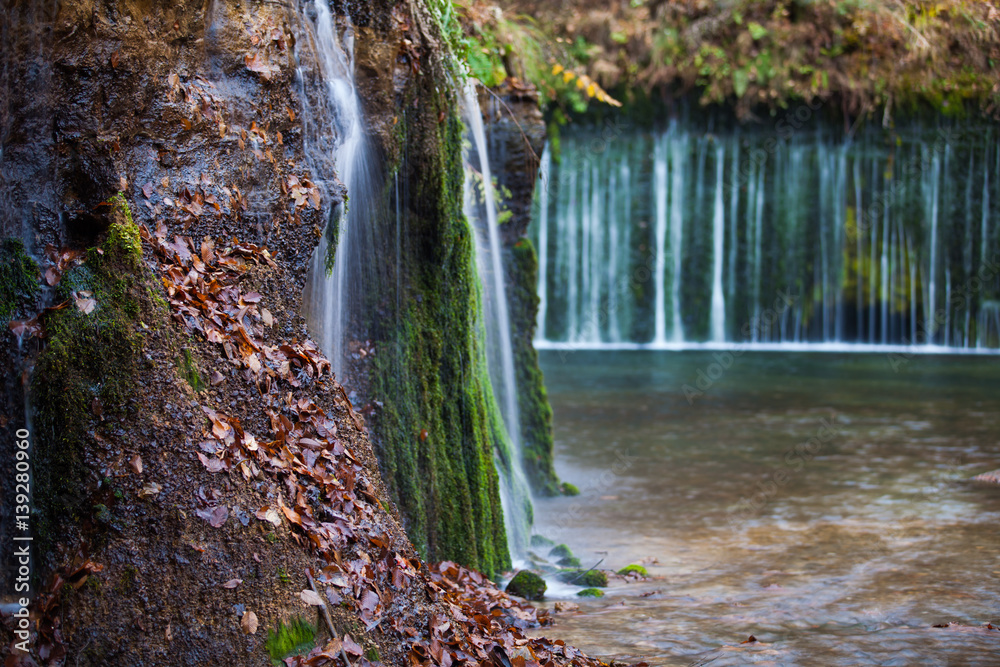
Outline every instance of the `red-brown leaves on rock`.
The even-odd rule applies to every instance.
[[[344,634],[342,641],[343,650],[348,653],[355,656],[361,656],[364,652],[362,647],[353,640],[349,634]]]
[[[287,180],[286,186],[289,195],[295,202],[296,207],[303,207],[308,203],[317,211],[320,207],[320,193],[318,187],[305,177],[301,180],[294,175],[290,175]]]
[[[189,330],[201,332],[243,376],[256,381],[269,427],[268,434],[246,434],[237,418],[205,406],[205,432],[196,454],[210,472],[241,471],[244,476],[268,476],[274,500],[254,512],[258,519],[279,526],[287,518],[296,539],[313,547],[328,563],[314,578],[331,603],[350,606],[369,632],[377,627],[404,645],[411,665],[490,664],[492,648],[501,647],[516,665],[599,665],[563,643],[525,637],[521,630],[549,623],[549,616],[506,595],[481,574],[448,562],[428,567],[394,549],[387,514],[380,505],[375,487],[357,457],[339,436],[343,428],[365,428],[342,387],[333,380],[330,364],[310,340],[270,343],[265,333],[273,322],[260,293],[242,290],[238,279],[254,264],[275,267],[268,250],[234,240],[224,247],[207,239],[197,245],[188,237],[178,235],[168,242],[166,225],[160,222],[153,234],[144,225],[139,231],[161,260],[160,271],[174,318]],[[313,667],[342,664],[347,654],[362,656],[361,646],[348,637],[285,662],[291,667]],[[196,515],[218,528],[229,516],[218,491],[198,489]],[[344,408],[351,421],[338,423],[312,398],[321,391]],[[312,184],[291,177],[285,185],[300,206],[310,199]],[[445,610],[427,619],[425,607],[410,607],[413,596],[425,593]],[[358,667],[373,664],[362,657],[351,662]],[[224,376],[216,371],[211,382],[221,382]],[[253,126],[250,133],[264,133]]]
[[[270,80],[272,74],[279,69],[272,65],[262,58],[260,53],[255,52],[251,55],[245,55],[245,62],[247,69],[260,75],[265,80]]]
[[[213,528],[219,528],[226,523],[229,513],[228,508],[224,505],[209,507],[196,510],[196,515],[208,522]]]

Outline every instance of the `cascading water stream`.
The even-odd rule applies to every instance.
[[[344,383],[347,357],[345,337],[351,326],[350,315],[357,306],[364,281],[357,275],[366,266],[362,256],[371,249],[371,228],[366,219],[375,210],[378,187],[377,164],[365,130],[360,101],[354,84],[353,33],[350,24],[337,25],[326,0],[316,0],[300,8],[300,15],[312,25],[306,32],[313,55],[309,60],[317,69],[311,71],[300,64],[298,73],[303,104],[302,117],[307,154],[325,201],[338,200],[340,185],[345,188],[350,200],[331,209],[327,229],[313,255],[305,296],[309,324],[322,349],[329,356],[336,377]]]
[[[477,267],[481,285],[487,360],[494,396],[500,408],[509,451],[500,453],[497,468],[501,478],[500,487],[509,550],[515,562],[526,559],[530,526],[531,499],[522,461],[515,367],[498,225],[497,202],[490,169],[484,125],[474,86],[470,81],[463,89],[463,114],[471,144],[466,156],[465,195],[465,212],[470,223],[475,227]]]
[[[581,349],[723,347],[748,344],[771,348],[933,351],[1000,351],[1000,326],[995,315],[1000,296],[1000,247],[996,244],[1000,205],[1000,139],[994,129],[974,125],[941,127],[899,126],[890,142],[880,128],[868,128],[847,139],[825,125],[780,138],[764,132],[709,132],[692,121],[674,120],[661,132],[624,134],[598,152],[588,130],[562,138],[560,160],[545,163],[546,192],[537,199],[536,224],[541,279],[538,294],[545,306],[538,328],[537,346]]]

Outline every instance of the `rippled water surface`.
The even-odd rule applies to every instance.
[[[975,474],[1000,468],[1000,361],[994,358],[749,352],[728,358],[723,352],[549,352],[541,356],[554,412],[557,468],[562,478],[580,486],[581,496],[538,501],[535,530],[570,546],[585,564],[616,569],[646,558],[652,580],[638,583],[613,582],[603,599],[582,602],[579,614],[560,614],[554,634],[596,655],[642,656],[653,665],[1000,665],[1000,632],[978,626],[1000,623],[1000,488],[967,481]],[[752,634],[759,641],[741,645]]]

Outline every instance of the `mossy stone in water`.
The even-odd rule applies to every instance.
[[[599,570],[593,570],[585,571],[578,569],[570,569],[561,571],[557,577],[563,582],[591,588],[596,587],[602,588],[608,586],[608,578],[606,572]]]
[[[564,544],[559,544],[551,549],[548,554],[549,557],[556,560],[573,557],[573,554],[570,548]]]
[[[567,556],[569,557],[562,558],[557,561],[557,563],[560,567],[571,568],[581,568],[581,561],[574,556]]]
[[[560,490],[563,495],[568,496],[576,496],[580,494],[579,488],[575,485],[571,483],[567,482],[560,483]]]
[[[505,589],[506,592],[533,601],[543,599],[547,586],[543,578],[532,572],[525,570],[520,570],[507,585]]]
[[[581,597],[588,597],[599,598],[604,596],[604,592],[597,588],[587,588],[578,592],[577,595]]]
[[[534,548],[551,547],[555,545],[554,541],[539,534],[531,535],[530,546]]]
[[[618,575],[636,575],[644,577],[648,577],[648,571],[641,565],[635,564],[631,564],[618,571]]]

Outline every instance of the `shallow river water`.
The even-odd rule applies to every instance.
[[[545,630],[593,654],[640,658],[657,665],[1000,665],[1000,632],[981,625],[1000,623],[1000,487],[969,482],[972,475],[1000,468],[1000,361],[997,357],[755,352],[728,358],[721,352],[547,352],[541,356],[554,412],[557,469],[561,477],[580,486],[581,496],[537,501],[535,531],[571,546],[586,568],[604,558],[601,568],[617,569],[634,562],[647,562],[651,580],[631,583],[614,579],[602,599],[577,601],[581,612],[557,614],[557,628]]]

